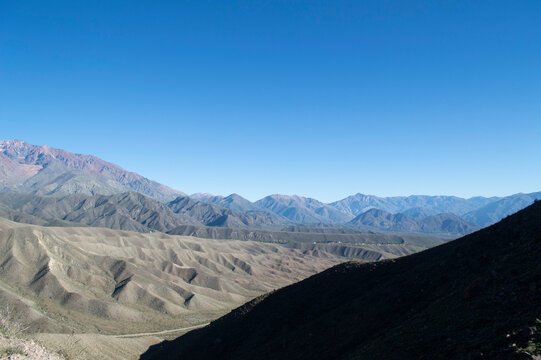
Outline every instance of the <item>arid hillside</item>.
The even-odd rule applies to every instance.
[[[373,260],[398,256],[416,251],[417,247],[368,245],[364,247],[349,246],[350,251],[333,249],[324,244],[297,249],[280,245],[249,241],[213,240],[153,233],[145,234],[99,228],[71,227],[46,227],[17,223],[0,218],[0,301],[16,308],[34,332],[82,332],[123,333],[170,329],[204,323],[261,294],[302,279],[349,258]]]
[[[527,359],[539,358],[541,352],[541,203],[540,201],[492,226],[467,236],[419,253],[397,259],[370,263],[348,262],[334,267],[300,282],[260,297],[240,307],[204,328],[190,332],[174,341],[168,341],[150,348],[141,359],[323,359]]]
[[[169,201],[184,193],[170,188],[135,173],[127,171],[119,166],[91,155],[75,154],[61,149],[57,149],[47,146],[32,145],[20,140],[6,140],[0,142],[0,191],[13,191],[27,193],[56,195],[77,194],[93,195],[98,194],[114,194],[129,191],[135,191],[162,201]]]

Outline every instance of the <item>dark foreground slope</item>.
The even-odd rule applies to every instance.
[[[443,245],[400,259],[363,264],[354,262],[341,264],[298,283],[253,300],[206,327],[172,341],[153,346],[140,358],[145,359],[418,359],[489,359],[530,358],[528,354],[540,351],[541,291],[541,201],[490,227]]]

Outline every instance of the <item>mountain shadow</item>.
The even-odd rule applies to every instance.
[[[348,262],[334,267],[300,282],[257,298],[203,328],[189,333],[173,341],[166,341],[150,348],[141,359],[376,359],[525,359],[541,353],[541,201],[487,228],[431,249],[402,258],[371,263]]]

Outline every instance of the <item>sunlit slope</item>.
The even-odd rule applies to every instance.
[[[110,163],[91,155],[76,154],[60,149],[56,149],[45,145],[39,146],[16,140],[0,141],[0,190],[47,195],[83,194],[87,195],[102,194],[112,194],[135,191],[161,201],[170,201],[183,193],[151,180],[133,172],[127,171],[116,164]]]
[[[309,252],[275,245],[253,242],[209,240],[167,235],[160,233],[144,234],[100,228],[65,228],[43,227],[17,223],[0,218],[0,302],[13,306],[31,326],[32,331],[87,331],[126,332],[130,330],[154,330],[201,323],[226,312],[233,307],[267,291],[304,278],[326,268],[340,260],[320,250],[313,255]]]

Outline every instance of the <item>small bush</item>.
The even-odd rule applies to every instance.
[[[0,334],[9,337],[16,337],[21,335],[29,328],[24,323],[23,319],[18,315],[16,311],[8,305],[7,305],[0,309]]]
[[[77,338],[74,334],[70,334],[67,338],[63,345],[61,349],[57,351],[58,355],[67,360],[85,360],[86,358],[85,352],[87,348],[79,346],[80,339]]]
[[[25,355],[24,349],[20,346],[10,346],[6,347],[0,347],[0,357],[7,357],[13,355]]]

